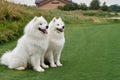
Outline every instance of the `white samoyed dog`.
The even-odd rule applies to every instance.
[[[41,16],[42,17],[34,17],[26,26],[24,30],[24,34],[18,41],[17,45],[13,51],[9,51],[4,54],[1,58],[1,64],[8,66],[8,68],[13,69],[20,70],[24,70],[27,66],[27,64],[30,64],[33,68],[35,70],[39,72],[43,72],[45,70],[42,68],[48,68],[48,66],[44,64],[44,55],[48,47],[48,31],[47,33],[48,24],[46,20]]]
[[[48,31],[49,35],[48,33],[49,39],[49,46],[47,51],[45,55],[45,60],[49,62],[51,67],[63,66],[62,65],[60,61],[61,52],[64,46],[65,41],[64,32],[64,23],[60,17],[59,19],[53,18],[53,20],[49,23],[49,27]]]

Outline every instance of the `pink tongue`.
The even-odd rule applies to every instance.
[[[49,33],[45,30],[44,33],[47,34]]]
[[[61,32],[64,32],[64,29],[61,29]]]

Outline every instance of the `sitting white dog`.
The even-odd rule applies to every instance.
[[[1,58],[1,64],[8,66],[8,68],[12,69],[23,70],[26,68],[28,63],[33,67],[33,69],[39,72],[43,72],[45,70],[42,68],[48,68],[48,66],[44,64],[44,55],[48,47],[48,35],[47,31],[48,25],[47,21],[41,16],[42,17],[34,17],[26,26],[24,30],[24,34],[18,41],[17,45],[13,51],[9,51],[4,54]]]
[[[50,22],[48,31],[49,35],[48,33],[49,39],[49,46],[47,51],[45,55],[45,60],[47,60],[50,64],[51,67],[63,66],[62,65],[60,62],[60,60],[61,52],[64,46],[65,41],[64,34],[64,23],[60,17],[59,19],[53,18],[54,19]]]

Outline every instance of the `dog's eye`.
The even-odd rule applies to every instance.
[[[42,25],[42,23],[39,24]]]
[[[59,26],[59,24],[56,25]]]

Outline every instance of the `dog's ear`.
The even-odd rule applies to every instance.
[[[59,17],[58,20],[62,21],[62,19],[63,18]]]
[[[52,20],[54,23],[56,21],[56,17],[55,16]]]
[[[33,21],[36,21],[38,17],[36,15],[33,19]]]
[[[44,18],[42,15],[41,18]]]
[[[40,18],[44,19],[44,17],[42,15]]]

